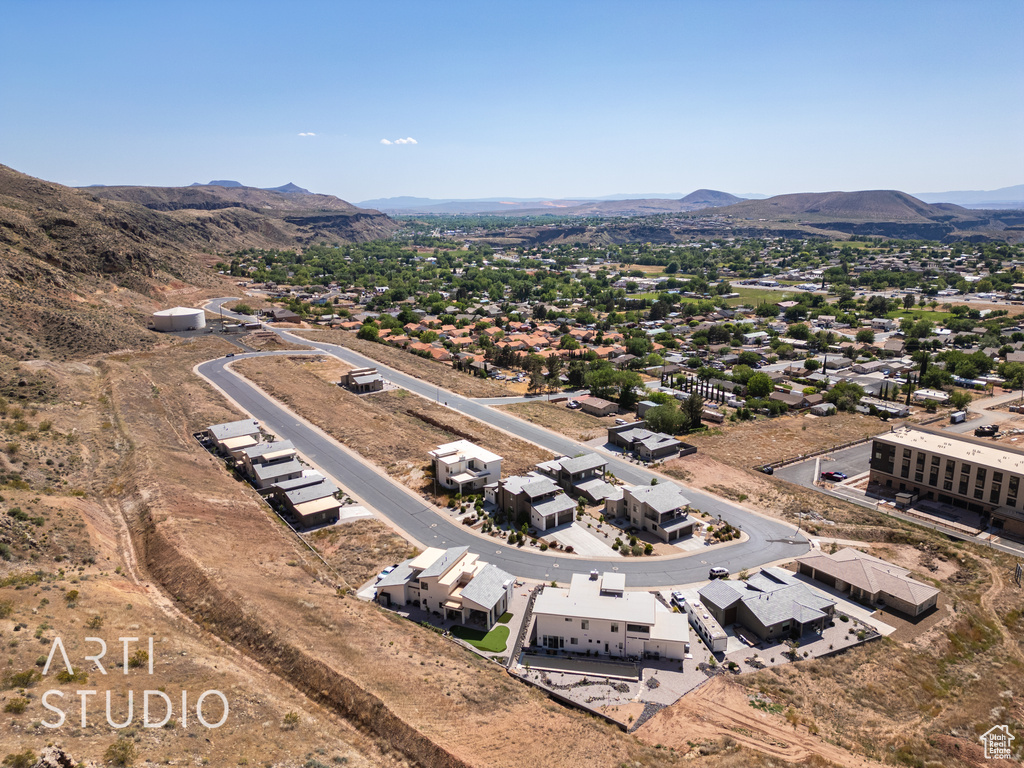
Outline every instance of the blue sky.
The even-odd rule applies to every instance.
[[[971,2],[740,2],[422,2],[150,2],[1,0],[0,163],[59,183],[177,185],[226,178],[261,187],[291,182],[353,201],[401,195],[437,197],[570,196],[692,191],[703,186],[741,194],[891,188],[914,192],[995,188],[1024,183],[1024,2]]]

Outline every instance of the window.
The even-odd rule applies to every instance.
[[[577,645],[578,643],[578,639],[574,637],[570,638],[570,644],[573,645]]]
[[[953,484],[951,480],[945,480],[943,483],[943,490],[948,491],[952,491]]]
[[[903,458],[908,459],[910,458],[911,454],[911,450],[904,447],[903,452]]]
[[[984,487],[987,474],[987,470],[983,467],[979,467],[976,475],[975,486],[978,488],[982,488]]]
[[[940,456],[936,455],[932,457],[931,461],[931,465],[934,467],[938,467],[938,466],[940,462]]]
[[[993,483],[1001,483],[1003,480],[1003,472],[993,472]]]
[[[1008,489],[1008,495],[1014,497],[1018,496],[1019,486],[1019,482],[1020,478],[1016,476],[1011,476],[1009,480]]]
[[[587,620],[581,620],[581,629],[584,630],[588,630],[589,628],[589,621]]]
[[[917,471],[919,472],[915,472],[915,482],[922,482],[923,480],[923,472]]]
[[[998,504],[1001,496],[1001,483],[993,483],[993,484],[990,490],[990,503]]]
[[[649,627],[644,625],[629,624],[627,623],[626,627],[626,631],[628,632],[640,634],[649,634]]]
[[[974,498],[980,500],[984,497],[984,492],[983,488],[979,487],[974,490]]]
[[[564,621],[568,622],[572,621],[572,618],[570,617],[566,617],[565,616]]]
[[[611,632],[614,633],[618,633],[619,631],[619,625],[616,623],[612,623],[611,626]]]

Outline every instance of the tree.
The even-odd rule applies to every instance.
[[[806,358],[803,363],[805,369],[809,371],[814,371],[820,368],[821,362],[814,358]]]
[[[963,390],[956,390],[950,394],[949,403],[957,410],[965,410],[973,400],[972,396],[970,392]]]
[[[826,401],[835,405],[838,410],[843,411],[852,411],[864,396],[864,390],[860,385],[850,382],[840,381],[824,396]]]
[[[906,310],[910,310],[914,305],[915,301],[915,297],[911,294],[907,293],[903,298],[903,305]]]
[[[768,396],[774,389],[774,385],[770,377],[766,374],[762,372],[756,372],[747,382],[747,391],[750,397],[761,399]]]
[[[686,417],[688,422],[688,427],[692,429],[698,428],[702,425],[701,418],[703,412],[704,400],[701,396],[694,392],[681,401],[681,410]]]
[[[547,380],[552,381],[557,380],[561,372],[563,363],[562,359],[556,354],[553,353],[547,357]]]
[[[375,342],[379,340],[379,332],[377,326],[372,323],[365,323],[360,329],[357,336],[361,339]]]
[[[733,367],[731,373],[732,381],[746,385],[749,380],[754,374],[754,369],[747,365],[738,364]]]
[[[875,340],[875,334],[873,330],[868,328],[859,329],[856,335],[856,341],[865,344],[873,344]]]
[[[686,431],[690,423],[688,416],[679,409],[673,402],[652,408],[645,412],[644,419],[651,430],[671,435],[681,434]]]

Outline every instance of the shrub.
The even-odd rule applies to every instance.
[[[644,554],[646,555],[650,555],[653,553],[654,549],[653,545],[649,543],[647,543],[644,547]]]
[[[300,715],[296,712],[293,711],[288,713],[283,717],[281,727],[282,730],[292,730],[298,727],[300,720]]]
[[[29,703],[29,699],[22,697],[16,697],[7,702],[3,710],[5,713],[22,714]]]
[[[137,750],[134,742],[127,738],[122,737],[108,746],[104,754],[104,760],[118,766],[126,767],[132,765],[137,757]]]
[[[23,752],[19,753],[12,753],[5,756],[3,760],[2,764],[11,768],[30,768],[36,764],[36,756],[31,750],[27,749]]]
[[[80,595],[79,591],[73,589],[65,593],[64,599],[69,607],[73,607],[77,602]]]

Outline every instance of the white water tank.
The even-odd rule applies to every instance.
[[[197,330],[205,327],[205,310],[182,307],[175,307],[170,309],[159,311],[153,314],[152,321],[152,327],[158,331],[174,331]]]

